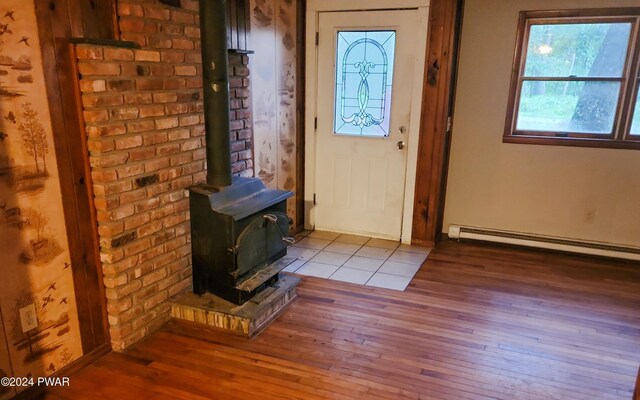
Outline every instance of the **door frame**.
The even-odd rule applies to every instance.
[[[315,226],[314,196],[316,188],[316,136],[315,119],[317,115],[317,105],[316,98],[318,90],[317,77],[318,48],[316,42],[316,38],[319,31],[319,13],[324,12],[370,11],[400,9],[416,9],[420,18],[428,25],[429,7],[429,0],[308,0],[306,18],[305,91],[305,158],[304,223],[305,229],[312,230]],[[412,92],[410,127],[408,142],[404,198],[403,204],[401,238],[403,243],[411,243],[413,222],[415,190],[423,94],[422,90],[417,89]],[[425,26],[425,34],[416,45],[425,50],[419,53],[414,72],[414,88],[423,88],[428,26]]]

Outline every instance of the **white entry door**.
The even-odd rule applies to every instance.
[[[427,29],[423,14],[417,10],[398,10],[319,13],[317,61],[317,115],[315,167],[315,229],[351,233],[400,240],[402,230],[409,138],[418,133],[419,117],[411,114],[420,112],[411,106],[416,91],[422,94],[422,86],[416,87],[416,72],[421,74],[423,69],[419,63],[423,62]]]

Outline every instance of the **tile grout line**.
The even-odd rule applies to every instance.
[[[354,253],[350,255],[348,259],[333,272],[327,279],[329,279],[343,267],[349,260],[355,256],[355,252],[356,254],[364,245],[365,244],[361,245],[360,246]],[[327,247],[334,243],[336,243],[336,241],[341,235],[339,236],[327,245]],[[339,242],[337,243],[341,243],[343,242]]]
[[[337,266],[336,270],[326,278],[320,278],[323,279],[329,279],[343,268],[348,268],[360,271],[373,272],[370,278],[365,283],[360,285],[366,286],[376,274],[381,273],[380,270],[391,257],[399,251],[404,252],[400,250],[401,244],[398,244],[393,250],[385,247],[369,246],[375,248],[387,250],[392,250],[390,254],[384,259],[368,257],[367,256],[357,255],[358,252],[375,238],[370,238],[362,244],[343,242],[338,242],[338,240],[342,234],[341,234],[332,240],[310,237],[312,232],[303,237],[306,238],[324,240],[330,242],[320,249],[310,248],[302,246],[295,246],[307,250],[317,251],[309,260],[301,260],[298,258],[295,260],[304,261],[293,273],[301,269],[316,257],[319,253],[324,252],[340,254],[350,256],[342,264]],[[345,265],[350,260],[357,256],[363,258],[374,260],[382,260],[380,266],[374,271],[364,269],[345,267]],[[359,246],[355,252],[351,254],[325,250],[331,245],[335,243],[351,244]],[[417,271],[410,277],[385,272],[384,274],[391,275],[395,277],[407,278],[411,281],[418,271]],[[315,261],[316,263],[334,267],[337,265],[322,262],[320,261]],[[415,266],[415,264],[398,261],[393,261],[401,264]],[[427,254],[422,262],[418,266],[418,270],[427,258],[429,254]],[[413,253],[409,251],[405,251],[405,253]],[[399,289],[391,289],[395,290]]]
[[[367,286],[367,284],[378,272],[382,267],[388,260],[395,252],[395,251],[396,250],[392,251],[390,255],[385,259],[384,260],[378,268],[370,278],[366,281],[364,285]]]

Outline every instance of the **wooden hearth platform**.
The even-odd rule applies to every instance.
[[[267,288],[258,294],[251,300],[240,306],[227,301],[210,293],[206,293],[201,296],[191,292],[178,295],[171,300],[171,315],[174,320],[197,324],[202,327],[220,329],[251,337],[257,334],[280,314],[296,297],[296,287],[300,279],[292,275],[282,274],[280,279],[274,286]]]

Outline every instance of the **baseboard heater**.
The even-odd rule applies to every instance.
[[[640,261],[640,247],[612,245],[607,243],[582,241],[548,236],[529,234],[491,229],[454,225],[450,225],[448,232],[448,237],[452,239],[465,239],[500,243],[569,252],[583,254]]]

